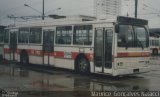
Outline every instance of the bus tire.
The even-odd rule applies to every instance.
[[[22,65],[26,65],[29,64],[29,58],[27,52],[23,52],[25,51],[21,52],[20,57],[20,62]]]
[[[77,62],[76,66],[77,64],[76,68],[77,66],[78,73],[86,74],[87,72],[87,74],[90,73],[90,65],[88,59],[84,57],[79,57],[81,58],[78,58]]]

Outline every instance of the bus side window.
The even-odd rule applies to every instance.
[[[35,28],[37,27],[33,28],[30,28],[29,41],[29,43],[35,43],[40,44],[42,40],[41,41],[42,33],[42,28],[37,28],[39,27]]]
[[[92,29],[92,25],[82,25],[78,26],[74,26],[74,32],[73,36],[74,40],[73,38],[73,43],[76,45],[91,45],[92,43],[92,32],[93,34]]]
[[[29,35],[29,28],[20,28],[18,34],[18,43],[28,43]]]
[[[61,44],[70,45],[71,44],[72,34],[72,26],[64,26],[62,27],[57,27],[56,30],[56,44]]]

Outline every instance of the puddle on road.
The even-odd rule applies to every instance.
[[[160,57],[158,56],[151,56],[150,59],[150,64],[153,65],[160,65]]]
[[[7,66],[3,65],[0,65],[0,88],[3,89],[9,88],[7,87],[18,89],[18,91],[63,91],[119,91],[123,91],[144,90],[149,89],[148,84],[149,84],[149,80],[139,77],[129,77],[119,78],[113,79],[115,78],[93,77],[95,76],[91,77],[77,74],[74,74],[70,72],[58,71],[54,71],[53,69],[52,73],[39,72],[32,70],[28,69],[25,67],[20,67],[12,65]]]

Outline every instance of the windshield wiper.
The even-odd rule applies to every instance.
[[[143,50],[144,48],[142,42],[142,40],[141,42],[138,38],[137,40],[138,42],[142,48]]]

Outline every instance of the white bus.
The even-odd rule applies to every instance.
[[[158,55],[160,52],[160,37],[152,36],[150,36],[150,50],[153,56],[154,55]]]
[[[132,18],[119,16],[115,19],[102,20],[86,21],[88,19],[82,19],[81,21],[77,20],[73,21],[67,19],[59,19],[48,22],[44,21],[40,23],[30,23],[25,25],[21,25],[14,27],[10,27],[6,29],[5,37],[4,41],[5,43],[4,47],[5,59],[9,60],[13,60],[19,62],[23,64],[37,64],[41,65],[52,66],[60,68],[70,69],[80,73],[93,73],[110,75],[115,76],[133,74],[148,72],[149,70],[149,58],[150,54],[149,47],[149,40],[148,21],[140,19],[136,19]]]
[[[5,26],[1,26],[0,24],[0,62],[3,58],[4,50],[3,52],[4,48],[3,50],[4,42],[4,30]]]

